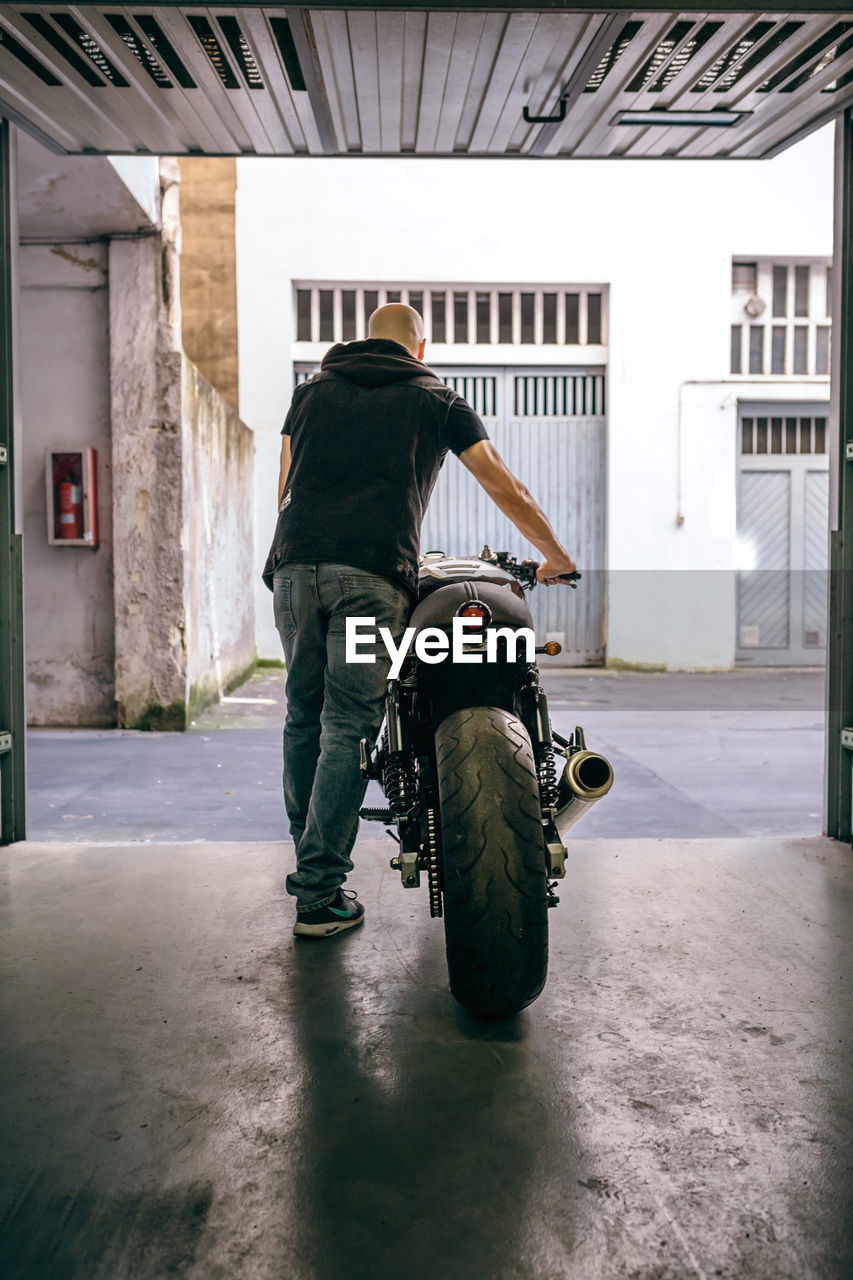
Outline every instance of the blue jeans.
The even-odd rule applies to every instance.
[[[376,619],[374,631],[385,625],[398,641],[405,628],[410,610],[409,594],[390,580],[344,564],[284,564],[274,572],[274,621],[282,641],[287,669],[283,783],[285,805],[296,850],[296,870],[286,878],[287,893],[297,898],[297,911],[314,910],[331,902],[353,865],[350,856],[358,828],[358,814],[367,785],[360,772],[359,741],[364,736],[373,745],[382,720],[390,660],[380,639],[374,647],[359,645],[359,654],[375,654],[375,663],[345,663],[345,620],[348,615]]]

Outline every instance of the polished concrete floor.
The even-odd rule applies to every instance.
[[[181,736],[39,730],[30,738],[31,841],[0,851],[0,1275],[5,1280],[568,1280],[849,1280],[853,1275],[853,852],[820,836],[823,673],[750,671],[703,677],[549,671],[552,718],[564,731],[579,720],[617,768],[615,790],[576,831],[560,907],[551,913],[551,973],[543,997],[515,1020],[483,1025],[456,1006],[447,989],[441,921],[430,921],[424,891],[405,891],[389,868],[390,841],[360,838],[352,882],[368,909],[364,928],[323,943],[295,942],[282,878],[293,857],[279,807],[281,673],[263,672]]]
[[[429,920],[423,891],[406,892],[388,867],[386,842],[361,841],[353,883],[368,907],[365,927],[326,942],[294,942],[281,876],[291,848],[277,843],[102,845],[24,844],[0,851],[0,957],[2,976],[0,1271],[5,1280],[233,1280],[433,1280],[584,1280],[725,1277],[729,1280],[847,1280],[853,1273],[851,1070],[853,858],[848,847],[819,839],[577,840],[552,927],[551,974],[543,997],[516,1020],[481,1025],[455,1005],[446,988],[440,921]]]

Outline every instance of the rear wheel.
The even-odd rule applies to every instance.
[[[469,1010],[486,1017],[508,1016],[527,1006],[541,993],[547,974],[548,941],[545,858],[538,785],[530,739],[522,722],[514,715],[495,707],[473,707],[452,713],[441,722],[435,736],[441,819],[444,881],[446,949],[451,992]]]

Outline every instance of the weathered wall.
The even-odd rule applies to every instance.
[[[253,545],[253,434],[188,359],[183,360],[183,478],[185,571],[186,661],[191,708],[221,695],[255,660],[254,594],[251,583],[254,564]]]
[[[184,349],[203,375],[225,398],[235,411],[239,409],[236,247],[235,232],[236,159],[192,157],[180,160],[181,200],[181,295]]]
[[[28,717],[31,724],[108,726],[115,723],[112,555],[108,271],[105,245],[23,245],[20,251],[21,392],[23,437],[22,467],[24,524],[25,612]],[[88,447],[98,449],[98,471],[100,546],[96,549],[47,545],[45,449]]]
[[[158,237],[139,241],[110,243],[110,343],[112,384],[115,578],[115,674],[118,723],[123,726],[184,727],[187,695],[183,585],[182,510],[181,354],[172,349],[164,319],[163,248]]]
[[[179,172],[174,162],[161,161],[163,235],[138,241],[110,244],[111,307],[110,320],[114,474],[116,695],[119,725],[179,730],[186,727],[192,708],[216,696],[254,660],[254,612],[245,588],[253,557],[251,530],[252,434],[181,351]]]

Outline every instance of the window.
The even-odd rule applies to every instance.
[[[297,342],[310,343],[348,342],[368,333],[370,314],[387,302],[405,301],[423,316],[428,343],[446,345],[532,345],[556,348],[594,346],[606,344],[606,311],[608,296],[605,285],[528,286],[496,285],[451,286],[307,282],[295,282],[294,297]]]
[[[601,295],[590,293],[587,297],[587,343],[596,345],[600,344],[602,340],[601,307]]]
[[[521,309],[521,342],[525,344],[532,344],[535,340],[535,295],[531,293],[522,293],[520,297]]]
[[[794,313],[796,317],[805,317],[809,315],[809,299],[810,269],[808,265],[796,265],[795,270],[795,294]]]
[[[795,266],[794,271],[794,316],[808,316],[808,294],[809,272],[808,266]]]
[[[783,317],[787,315],[787,292],[788,270],[787,265],[774,265],[772,277],[773,281],[773,294],[772,313],[773,317]]]
[[[806,375],[808,371],[807,363],[808,349],[808,329],[804,326],[796,326],[794,330],[794,342],[793,371],[795,375]]]
[[[341,296],[341,311],[342,315],[341,330],[341,337],[344,342],[353,340],[356,336],[356,290],[343,290]]]
[[[754,296],[757,291],[757,262],[733,262],[732,267],[732,294],[743,294],[747,296]]]
[[[555,344],[557,340],[557,293],[544,293],[542,300],[543,325],[542,340],[546,344]]]
[[[827,417],[795,416],[776,417],[746,416],[741,419],[740,450],[742,454],[824,454],[827,448]]]
[[[453,299],[454,321],[454,342],[459,343],[469,343],[469,319],[468,315],[469,305],[468,292],[454,292]]]
[[[730,368],[734,376],[769,376],[777,378],[828,377],[830,366],[831,325],[831,265],[827,258],[792,259],[760,259],[756,261],[732,261],[732,296]],[[748,328],[749,341],[744,340]]]
[[[742,370],[742,325],[731,325],[731,366],[730,370],[732,374],[737,375],[741,374]]]
[[[491,297],[489,293],[478,292],[476,296],[476,340],[478,344],[491,342]]]
[[[320,289],[319,294],[319,341],[334,341],[334,291]]]
[[[580,340],[579,335],[579,293],[566,293],[565,298],[565,340],[567,344],[578,344]]]
[[[364,318],[364,331],[366,337],[368,333],[368,322],[371,315],[378,307],[378,291],[372,290],[365,290],[363,295],[364,301],[364,306],[363,310]]]
[[[446,343],[446,297],[444,292],[431,292],[432,329],[432,342],[437,343]]]
[[[311,330],[311,313],[312,291],[308,289],[297,289],[297,341],[310,341],[312,337]]]
[[[498,293],[498,341],[502,344],[510,344],[513,340],[513,295],[509,293]]]

